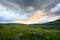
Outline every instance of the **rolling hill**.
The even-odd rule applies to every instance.
[[[11,23],[5,24],[0,24],[0,40],[60,40],[60,27],[59,23],[60,25],[60,20],[56,20],[56,21],[43,24],[32,24],[28,25],[22,24],[13,23],[15,24]]]

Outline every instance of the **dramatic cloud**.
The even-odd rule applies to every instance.
[[[10,22],[15,20],[16,19],[26,19],[27,17],[27,15],[25,14],[19,14],[19,12],[15,12],[15,11],[8,10],[4,7],[1,5],[0,6],[0,22]],[[20,12],[23,13],[25,12]]]
[[[57,5],[51,9],[50,12],[56,14],[60,15],[60,3],[57,3],[59,4],[55,4]]]
[[[40,23],[44,23],[57,20],[60,19],[60,0],[0,0],[0,23],[9,23],[7,22],[12,23],[17,23],[30,24]]]

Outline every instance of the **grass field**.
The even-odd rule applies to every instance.
[[[18,40],[60,40],[60,30],[58,30],[59,28],[57,29],[57,27],[54,28],[52,27],[50,28],[51,25],[42,25],[42,26],[40,25],[40,26],[36,26],[36,25],[23,25],[23,24],[0,24],[0,40],[15,40],[15,39],[12,39],[12,37],[17,34],[23,34],[24,36],[23,35],[21,39]],[[39,34],[40,36],[38,36]],[[47,28],[44,28],[47,27]],[[59,25],[58,25],[59,26]],[[49,26],[49,27],[48,27]],[[50,28],[50,29],[49,28]]]

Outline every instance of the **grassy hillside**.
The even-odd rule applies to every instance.
[[[60,19],[52,22],[50,22],[44,24],[56,25],[60,25]]]
[[[29,26],[35,26],[33,27],[37,26],[45,29],[49,29],[60,30],[60,19],[52,22],[51,22],[40,24],[32,24]]]
[[[0,24],[0,40],[60,40],[60,30],[58,30],[58,28],[54,28],[53,27],[49,29],[48,29],[51,25],[23,25],[23,24]],[[18,37],[16,35],[22,35],[22,36],[19,36]],[[45,29],[44,27],[48,27],[48,28]],[[60,26],[59,24],[58,26]],[[55,29],[57,29],[55,30]],[[55,25],[56,26],[56,25]],[[44,26],[44,27],[43,26]],[[48,26],[49,26],[49,27]]]

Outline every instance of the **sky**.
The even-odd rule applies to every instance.
[[[0,23],[15,23],[28,24],[38,24],[45,23],[53,21],[60,19],[60,0],[0,0]]]

